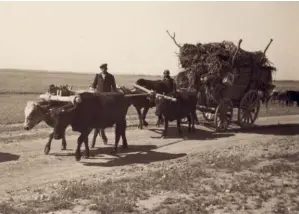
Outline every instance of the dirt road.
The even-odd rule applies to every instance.
[[[299,122],[299,116],[282,116],[280,117],[260,118],[256,123],[258,127],[251,130],[246,133],[237,129],[221,134],[214,134],[206,128],[199,126],[196,134],[190,135],[188,139],[179,138],[176,133],[176,129],[170,129],[170,138],[162,140],[158,131],[153,127],[143,130],[132,129],[128,131],[127,136],[130,149],[124,153],[120,153],[119,157],[110,156],[111,144],[105,148],[99,138],[96,147],[98,148],[92,150],[94,157],[87,160],[83,158],[80,162],[76,162],[73,154],[76,143],[77,135],[68,136],[68,151],[60,151],[60,141],[53,141],[51,150],[49,155],[44,155],[43,150],[45,143],[47,139],[39,139],[28,141],[23,141],[6,144],[0,144],[0,198],[4,198],[9,195],[17,192],[28,187],[33,187],[70,179],[87,176],[94,176],[100,173],[118,170],[119,168],[136,166],[136,164],[145,164],[153,162],[174,159],[195,152],[224,147],[235,144],[250,144],[252,140],[259,141],[270,140],[277,135],[296,135],[299,131],[299,125],[295,124]],[[110,143],[114,141],[114,135],[108,131],[107,135]]]

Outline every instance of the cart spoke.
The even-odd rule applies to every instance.
[[[251,124],[252,123],[254,122],[254,114],[253,116],[250,112],[249,116]]]
[[[257,91],[253,90],[247,92],[241,101],[239,107],[238,116],[238,120],[241,127],[243,127],[243,128],[252,126],[256,119],[259,112],[260,101],[259,98]]]

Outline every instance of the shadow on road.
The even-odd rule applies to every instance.
[[[118,154],[126,153],[139,152],[144,152],[159,148],[155,145],[131,145],[129,144],[127,149],[123,149],[122,147],[119,147],[118,152]],[[90,151],[90,156],[93,157],[99,156],[105,154],[110,156],[113,149],[113,146],[110,147],[103,147],[91,150]],[[53,153],[54,156],[74,156],[75,149],[73,152],[69,153]],[[82,145],[82,149],[81,150],[83,153],[84,155],[84,145]]]
[[[179,154],[173,154],[160,152],[152,151],[147,151],[145,152],[140,152],[136,154],[129,154],[123,157],[116,158],[104,163],[91,163],[83,162],[83,165],[88,166],[113,167],[116,166],[121,166],[133,164],[148,164],[154,162],[163,161],[180,158],[186,155],[185,153]]]
[[[274,135],[283,136],[288,136],[295,135],[299,134],[299,124],[274,124],[276,125],[271,125],[257,126],[250,128],[246,129],[242,129],[238,128],[239,129],[234,129],[231,131],[238,133],[249,133]]]
[[[19,159],[21,157],[18,155],[8,153],[4,153],[0,152],[0,163],[5,162],[11,161],[15,161]]]
[[[221,138],[231,137],[235,135],[231,133],[216,133],[212,131],[208,131],[201,129],[196,129],[196,131],[192,133],[188,133],[187,128],[183,127],[182,128],[182,134],[181,136],[179,135],[176,127],[169,127],[166,139],[167,138],[171,139],[172,138],[182,138],[186,140],[211,140]],[[159,134],[159,136],[152,137],[150,138],[154,138],[158,139],[162,137],[161,136],[163,129],[158,129],[155,128],[151,129],[147,129],[155,133]]]

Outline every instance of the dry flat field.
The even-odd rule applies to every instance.
[[[68,151],[60,151],[60,141],[53,141],[50,154],[46,156],[43,151],[50,129],[42,124],[30,131],[21,130],[24,117],[23,111],[27,101],[37,99],[38,95],[46,91],[50,84],[71,84],[76,89],[86,89],[94,78],[94,74],[78,74],[33,72],[10,70],[1,70],[0,75],[0,97],[1,101],[0,140],[0,213],[6,214],[57,213],[219,213],[299,213],[299,124],[298,107],[280,107],[272,104],[267,111],[263,106],[256,127],[249,130],[241,130],[235,125],[226,133],[218,134],[203,126],[197,126],[197,132],[182,139],[177,136],[175,127],[170,129],[170,138],[163,140],[159,138],[161,131],[152,126],[139,131],[134,126],[129,128],[127,134],[130,148],[120,153],[118,157],[109,155],[114,137],[112,131],[107,129],[110,145],[104,146],[98,138],[97,147],[92,150],[93,158],[76,162],[73,153],[78,135],[69,130],[67,135]],[[116,75],[117,84],[130,87],[140,76],[134,75],[120,76]],[[299,89],[297,82],[281,81],[276,83],[278,89]],[[137,125],[137,118],[133,108],[129,113],[129,125]],[[150,120],[152,125],[155,119],[151,113]],[[143,77],[149,79],[156,79],[160,77]]]

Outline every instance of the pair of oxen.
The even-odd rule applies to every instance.
[[[105,145],[108,140],[104,130],[115,125],[115,145],[113,151],[116,154],[120,138],[122,136],[123,148],[127,148],[126,129],[126,117],[128,109],[132,104],[136,108],[139,118],[139,128],[149,125],[145,120],[148,109],[156,106],[155,114],[158,116],[157,127],[164,119],[164,129],[162,133],[162,137],[167,136],[168,122],[177,120],[178,131],[181,135],[181,118],[187,118],[188,122],[188,132],[194,131],[194,122],[196,119],[195,111],[196,112],[197,97],[196,93],[190,92],[178,92],[174,93],[167,89],[167,84],[161,80],[156,81],[139,79],[134,86],[138,90],[130,90],[123,87],[119,88],[119,92],[109,93],[100,93],[84,92],[74,96],[67,97],[63,97],[64,100],[54,100],[37,102],[29,101],[25,108],[25,115],[24,130],[30,130],[43,120],[48,125],[53,128],[53,132],[49,135],[49,140],[45,146],[44,153],[48,154],[51,148],[51,143],[53,139],[62,139],[62,144],[61,149],[65,150],[67,146],[65,136],[66,129],[70,124],[74,132],[79,132],[78,143],[75,155],[77,161],[81,159],[81,154],[80,149],[83,142],[85,145],[85,158],[89,157],[89,153],[88,137],[93,128],[95,130],[92,143],[92,148],[94,147],[97,135],[100,134]],[[140,94],[141,90],[146,93]],[[140,113],[143,107],[143,114]]]

